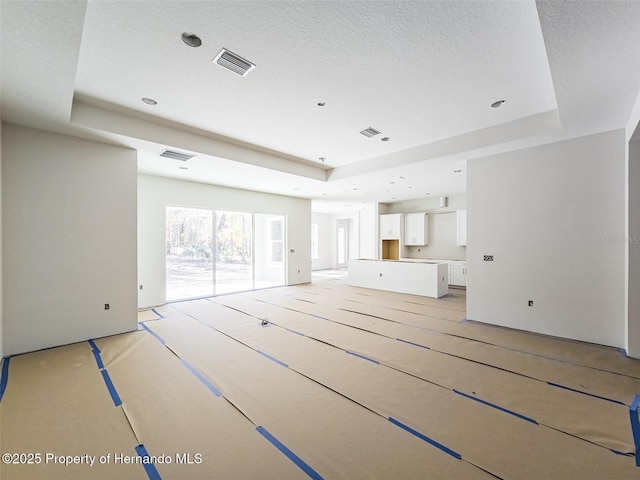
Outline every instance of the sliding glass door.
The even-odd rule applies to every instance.
[[[256,214],[244,212],[168,206],[166,210],[166,295],[167,301],[188,299],[283,285],[286,283],[286,217],[282,215]]]

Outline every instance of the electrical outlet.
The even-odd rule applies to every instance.
[[[528,302],[528,306],[531,307],[533,307],[533,300],[529,300]]]
[[[484,255],[483,258],[484,261],[492,261],[494,260],[493,255]]]
[[[104,305],[104,309],[107,310],[111,309],[110,308],[110,304],[106,303]]]

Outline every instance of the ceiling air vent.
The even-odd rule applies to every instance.
[[[360,134],[361,134],[369,138],[370,138],[381,133],[381,132],[373,128],[370,127],[366,129],[361,131]]]
[[[212,60],[216,63],[242,76],[246,76],[255,66],[254,64],[231,52],[223,48],[217,56]]]
[[[175,160],[186,161],[194,157],[194,155],[166,149],[159,155],[162,157],[173,159]]]

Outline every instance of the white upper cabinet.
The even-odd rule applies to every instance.
[[[457,218],[457,240],[456,244],[459,246],[467,246],[467,209],[456,210]]]
[[[402,214],[387,214],[379,216],[380,240],[388,239],[400,239],[400,237],[402,226]]]
[[[404,246],[423,246],[428,245],[428,215],[425,213],[412,213],[405,215],[404,224],[405,233],[404,242]]]

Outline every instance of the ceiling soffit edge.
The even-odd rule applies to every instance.
[[[501,147],[506,150],[505,144],[530,137],[538,136],[551,133],[556,133],[562,129],[558,111],[554,109],[506,123],[456,136],[393,153],[332,169],[328,173],[328,181],[337,180],[367,173],[373,170],[381,170],[437,158],[441,158],[470,151],[491,147]]]
[[[141,118],[141,115],[127,115],[120,108],[119,111],[103,108],[74,99],[70,120],[73,124],[116,134],[131,138],[138,139],[166,146],[223,158],[322,181],[327,181],[327,168],[313,165],[302,159],[298,161],[279,155],[262,151],[257,148],[251,148],[212,137],[204,132],[181,125],[177,125],[167,121],[159,121],[154,117]]]

